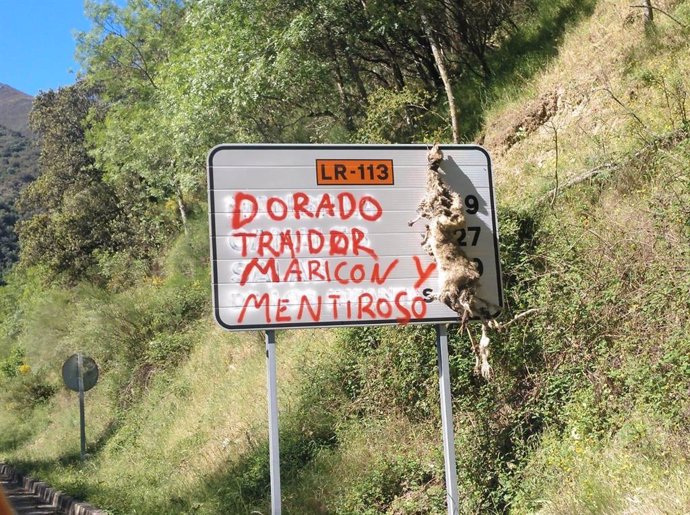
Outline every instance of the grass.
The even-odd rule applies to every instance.
[[[533,200],[554,186],[557,171],[561,184],[569,178],[607,162],[618,162],[652,143],[655,137],[678,129],[688,123],[682,105],[684,96],[690,89],[687,76],[680,71],[688,66],[688,32],[668,20],[659,20],[654,36],[645,36],[641,26],[641,19],[631,22],[629,17],[636,13],[626,5],[599,1],[591,17],[592,22],[580,24],[566,34],[558,59],[535,77],[533,85],[508,106],[497,105],[489,113],[486,140],[496,142],[493,151],[496,169],[500,171],[497,181],[502,203],[508,204]],[[546,93],[552,93],[558,96],[558,111],[528,137],[524,137],[508,150],[500,144],[500,133],[525,116],[524,107]],[[687,17],[687,5],[681,4],[677,10]],[[556,165],[555,132],[558,140],[558,169]],[[671,96],[672,85],[679,91]]]
[[[502,110],[527,91],[536,92],[532,79],[558,57],[565,37],[583,20],[592,15],[596,2],[592,0],[559,0],[550,2],[535,2],[517,19],[515,27],[509,28],[505,38],[494,52],[489,54],[488,62],[493,74],[489,82],[482,80],[471,74],[466,74],[461,78],[458,89],[461,93],[457,95],[461,116],[461,132],[469,140],[482,133],[486,122],[491,119],[491,114]]]
[[[78,414],[75,394],[64,391],[51,400],[50,404],[32,414],[24,423],[38,428],[32,436],[30,446],[3,441],[2,458],[36,474],[58,488],[89,500],[112,513],[131,513],[136,509],[148,513],[175,513],[174,504],[189,509],[196,505],[200,513],[217,513],[218,493],[199,487],[208,481],[219,484],[218,476],[226,477],[230,489],[233,481],[224,474],[245,456],[262,449],[266,431],[264,344],[256,333],[226,334],[204,322],[195,333],[196,340],[189,358],[177,370],[152,372],[136,403],[124,412],[109,396],[108,389],[100,385],[86,395],[86,412],[89,460],[82,465],[79,461]],[[292,411],[290,404],[303,378],[300,369],[316,358],[326,360],[333,342],[328,335],[295,331],[279,335],[279,396],[283,415],[287,417]],[[16,433],[16,418],[12,417],[12,433]]]
[[[526,439],[516,452],[518,473],[498,472],[499,480],[512,492],[507,510],[517,513],[679,513],[687,511],[687,449],[678,444],[688,425],[685,385],[690,377],[685,357],[690,350],[688,337],[688,212],[688,139],[669,147],[650,145],[657,137],[685,127],[683,92],[670,99],[670,82],[681,91],[690,91],[687,79],[676,72],[688,66],[687,32],[662,19],[653,34],[634,39],[629,35],[641,22],[627,23],[628,7],[600,1],[592,17],[597,23],[584,23],[567,35],[558,60],[535,79],[537,92],[559,90],[559,111],[538,129],[507,149],[495,152],[501,203],[538,219],[538,247],[529,260],[537,267],[525,293],[546,308],[545,319],[534,321],[544,345],[542,370],[533,363],[529,366],[539,377],[534,386],[538,396],[556,401],[542,436]],[[547,203],[535,209],[534,202],[555,185],[556,159],[554,132],[558,131],[558,170],[561,182],[605,162],[620,162],[622,166],[563,192],[551,209]],[[521,108],[518,103],[492,115],[494,127],[509,125]],[[677,12],[687,17],[687,5],[679,4]],[[527,90],[525,98],[538,96]],[[607,50],[594,53],[592,47]]]
[[[687,447],[678,433],[665,427],[665,422],[652,409],[638,410],[629,418],[617,432],[607,438],[597,438],[582,433],[576,417],[561,436],[549,431],[543,438],[541,447],[524,473],[524,489],[532,500],[528,503],[517,501],[512,509],[516,513],[566,514],[571,513],[595,514],[610,513],[685,513],[690,505],[690,474],[688,466],[690,457]]]

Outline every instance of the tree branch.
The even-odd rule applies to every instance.
[[[517,321],[529,315],[542,312],[544,310],[541,308],[531,308],[516,315],[511,320],[501,324],[495,323],[490,326],[500,331],[508,327]]]
[[[458,115],[456,106],[455,99],[450,80],[441,51],[434,36],[433,29],[426,15],[422,12],[421,19],[426,36],[429,41],[434,58],[444,85],[449,106],[448,107],[451,120],[453,143],[459,143],[460,139]]]
[[[687,28],[687,25],[684,24],[667,12],[663,10],[662,9],[652,5],[632,5],[629,7],[634,8],[639,8],[650,9],[658,11],[666,16],[679,25],[684,28]]]
[[[537,204],[541,204],[547,200],[555,198],[556,195],[564,190],[581,183],[598,175],[604,172],[617,170],[628,161],[635,159],[640,159],[644,153],[653,149],[668,148],[689,137],[689,133],[684,129],[680,129],[656,138],[640,149],[636,152],[629,154],[618,161],[604,163],[570,179],[562,184],[559,188],[550,190],[536,201]]]
[[[139,48],[122,33],[115,28],[114,24],[109,21],[103,22],[105,23],[100,24],[101,28],[108,32],[109,34],[120,38],[132,47],[141,60],[142,64],[141,66],[134,62],[133,63],[134,67],[144,73],[144,74],[154,89],[158,89],[157,86],[148,70],[148,66],[145,57]]]

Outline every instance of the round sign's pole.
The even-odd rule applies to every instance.
[[[438,361],[440,395],[443,438],[446,491],[448,515],[459,515],[459,504],[454,437],[452,409],[452,401],[450,385],[450,374],[448,352],[448,340],[446,327],[440,323],[436,325],[437,337],[436,341]]]
[[[279,443],[278,408],[277,397],[277,381],[275,347],[275,331],[271,330],[266,330],[266,337],[265,341],[266,345],[267,367],[268,403],[269,439],[270,470],[271,492],[271,509],[272,515],[281,515],[281,491],[280,476]]]
[[[78,352],[78,375],[79,397],[80,419],[80,441],[81,445],[80,450],[81,460],[85,460],[86,448],[85,421],[84,396],[84,381],[83,358],[82,354]]]

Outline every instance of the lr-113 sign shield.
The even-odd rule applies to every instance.
[[[397,323],[434,323],[457,320],[458,315],[442,303],[431,300],[437,287],[437,266],[422,248],[423,222],[409,227],[424,192],[428,147],[420,145],[357,146],[335,145],[220,145],[209,152],[208,169],[214,312],[219,324],[228,329],[247,329]],[[489,155],[481,147],[457,145],[442,146],[445,158],[441,166],[446,183],[463,197],[467,225],[457,233],[458,242],[481,273],[478,295],[499,310],[502,303],[495,206]]]

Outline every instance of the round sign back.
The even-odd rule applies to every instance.
[[[79,377],[78,354],[74,354],[64,362],[62,369],[62,376],[65,384],[70,390],[79,391]],[[83,387],[84,391],[88,391],[96,385],[99,375],[99,371],[95,361],[91,358],[86,356],[82,356],[83,376]]]

